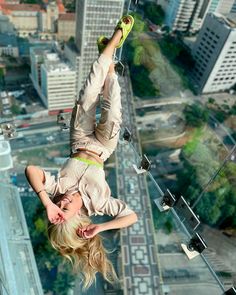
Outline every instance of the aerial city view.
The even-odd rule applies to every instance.
[[[0,230],[0,295],[224,295],[236,295],[236,0],[0,0]]]

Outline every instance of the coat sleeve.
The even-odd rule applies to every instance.
[[[99,214],[97,215],[102,215],[104,214],[118,218],[121,217],[129,215],[133,213],[134,213],[134,211],[130,209],[128,205],[123,201],[119,199],[111,197],[110,197],[106,199],[103,199],[103,201],[98,203],[96,207],[95,205],[95,213]]]
[[[54,197],[57,193],[58,184],[55,178],[56,177],[50,174],[52,173],[48,172],[47,172],[43,170],[45,178],[45,180],[44,184],[46,192],[51,196],[49,197]]]

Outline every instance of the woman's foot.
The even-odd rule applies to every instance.
[[[116,35],[117,32],[121,32],[121,37],[120,34],[118,35],[120,39],[118,43],[116,44],[116,48],[118,48],[122,47],[123,44],[129,34],[132,29],[134,22],[134,18],[130,15],[125,15],[127,16],[123,16],[118,23],[115,29],[115,34],[114,32],[113,36]]]
[[[103,51],[103,54],[111,58],[112,58],[113,55],[116,48],[120,48],[123,44],[128,35],[132,28],[134,23],[134,20],[132,16],[128,15],[127,16],[123,16],[120,21],[119,21],[111,38],[106,46]]]

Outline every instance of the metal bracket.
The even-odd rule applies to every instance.
[[[126,126],[123,134],[123,139],[126,141],[131,142],[132,138],[132,134],[128,128]]]
[[[162,212],[168,210],[172,207],[173,207],[176,201],[176,199],[174,195],[167,189],[166,193],[160,198],[154,199],[154,201],[160,212]]]
[[[200,234],[196,232],[195,234],[190,240],[187,245],[183,243],[181,245],[182,248],[185,253],[190,260],[194,258],[204,251],[207,247],[207,245],[205,241],[201,236]]]
[[[142,174],[150,170],[151,166],[151,162],[147,157],[145,154],[143,156],[140,164],[138,168],[137,165],[133,164],[133,166],[137,174]]]
[[[225,291],[223,295],[235,295],[236,293],[236,288],[234,287],[230,288],[229,290]]]

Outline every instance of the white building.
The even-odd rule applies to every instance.
[[[31,72],[30,77],[34,86],[38,94],[41,98],[45,106],[47,105],[47,101],[46,100],[41,94],[41,64],[43,64],[44,60],[44,52],[51,52],[52,48],[49,44],[49,46],[45,45],[47,46],[33,47],[31,47],[30,50],[30,56]]]
[[[207,93],[224,91],[232,87],[236,82],[236,23],[220,14],[213,14],[211,13],[206,16],[202,29],[200,31],[193,49],[193,56],[196,62],[193,72],[193,77],[201,93]]]
[[[78,76],[79,78],[79,82],[78,89],[80,89],[88,74],[92,63],[94,59],[98,56],[98,51],[96,42],[98,37],[102,35],[109,37],[112,35],[115,26],[123,13],[124,0],[113,0],[109,1],[101,0],[81,0],[77,1],[76,12],[76,45],[80,55],[81,59]]]
[[[11,155],[11,150],[10,145],[8,141],[3,140],[3,137],[0,133],[0,171],[4,171],[13,168],[13,161]]]
[[[164,10],[166,15],[165,20],[165,24],[169,26],[172,32],[173,31],[188,32],[193,33],[197,32],[201,27],[204,20],[208,12],[209,13],[214,13],[214,12],[226,15],[232,11],[234,7],[235,0],[161,0],[157,2],[160,4]]]
[[[234,2],[231,8],[231,12],[230,10],[231,13],[236,13],[236,0],[234,0]]]
[[[20,295],[27,294],[42,295],[44,294],[41,283],[29,234],[20,197],[16,186],[10,185],[10,177],[8,171],[0,171],[0,227],[1,231],[0,248],[0,295]],[[2,164],[2,158],[0,161],[0,167]]]
[[[231,10],[235,1],[236,0],[212,0],[208,2],[210,3],[209,4],[207,9],[207,13],[214,13],[214,12],[222,14],[226,14],[230,13]]]
[[[171,31],[190,32],[196,32],[200,28],[202,13],[202,8],[206,6],[206,0],[162,0],[158,3],[162,6],[164,10],[166,15],[165,20],[165,24],[169,27]]]
[[[47,51],[44,55],[44,63],[41,64],[41,92],[43,97],[46,102],[49,112],[55,111],[66,110],[70,110],[73,108],[75,100],[76,75],[76,71],[66,62],[61,60],[57,53],[47,53]]]

